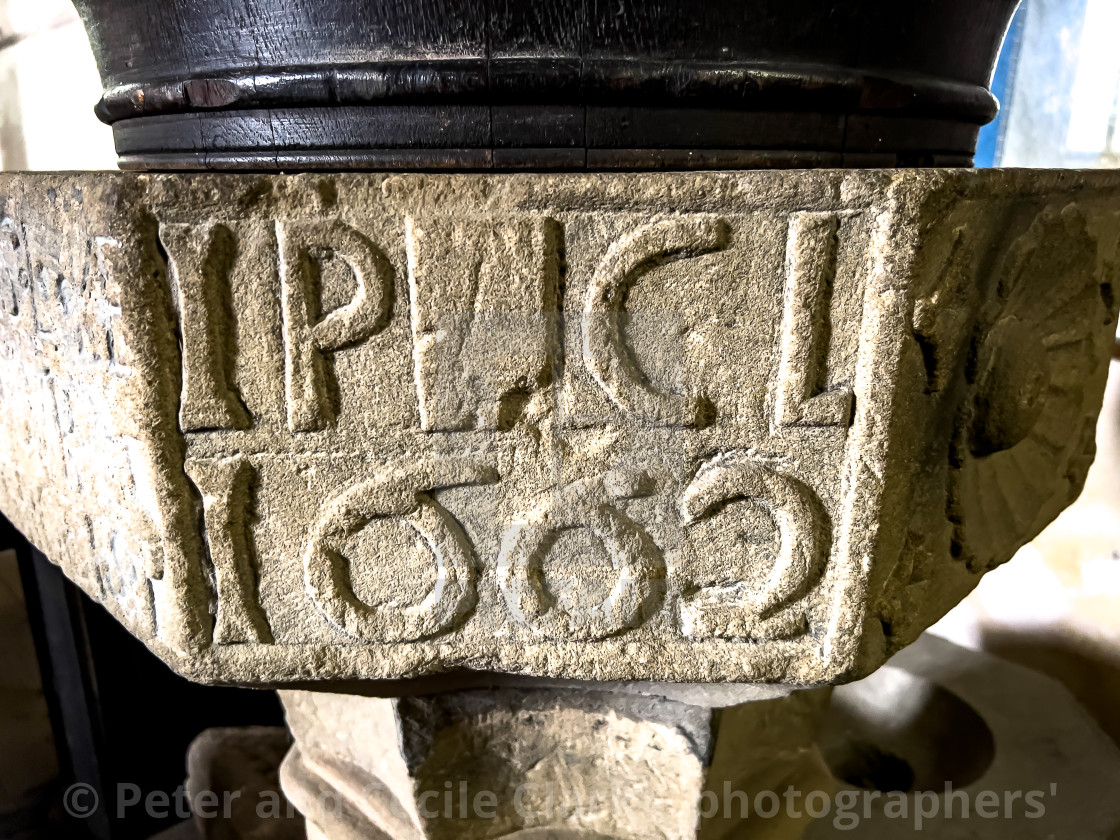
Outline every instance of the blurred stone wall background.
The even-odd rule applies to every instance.
[[[1120,137],[1117,133],[1118,97],[1120,90],[1120,48],[1116,45],[1120,26],[1120,3],[1115,0],[1025,0],[1012,29],[1011,48],[1005,51],[1009,85],[1003,96],[1006,114],[1001,121],[993,164],[1008,167],[1114,168],[1120,164]]]
[[[13,551],[0,552],[0,694],[0,836],[8,840],[37,840],[34,827],[44,822],[44,813],[52,799],[53,786],[59,772],[48,709],[44,696],[34,642],[28,620],[16,556]]]
[[[116,169],[111,130],[97,120],[92,111],[100,95],[100,82],[84,30],[69,0],[0,0],[0,170]]]

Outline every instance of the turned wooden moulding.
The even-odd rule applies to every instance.
[[[979,127],[993,118],[998,104],[987,89],[1000,44],[1018,0],[549,0],[406,0],[75,0],[89,33],[106,89],[97,113],[113,126],[122,167],[134,169],[524,169],[733,168],[763,166],[970,166]]]

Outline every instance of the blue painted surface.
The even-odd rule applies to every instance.
[[[1006,116],[1007,106],[1011,97],[1022,46],[1022,35],[1026,18],[1026,8],[1031,0],[1024,0],[1015,15],[1010,26],[998,61],[991,88],[992,92],[1000,102],[1000,113],[994,121],[981,129],[979,136],[975,161],[975,167],[991,167],[999,165],[1007,122]]]

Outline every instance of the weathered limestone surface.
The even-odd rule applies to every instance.
[[[199,680],[266,684],[309,679],[400,678],[462,667],[574,679],[829,683],[868,673],[942,614],[1077,496],[1093,453],[1093,430],[1114,329],[1120,174],[946,170],[608,175],[135,176],[110,174],[0,176],[0,509],[63,569],[177,669]]]

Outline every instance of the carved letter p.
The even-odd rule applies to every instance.
[[[325,354],[351,346],[367,339],[384,328],[391,307],[393,270],[384,254],[364,236],[341,221],[327,223],[281,224],[277,226],[280,260],[286,365],[286,385],[289,427],[293,432],[323,430],[332,419],[333,411],[326,382]],[[322,262],[333,257],[342,259],[353,273],[358,288],[351,302],[323,316],[321,296],[313,273]]]

